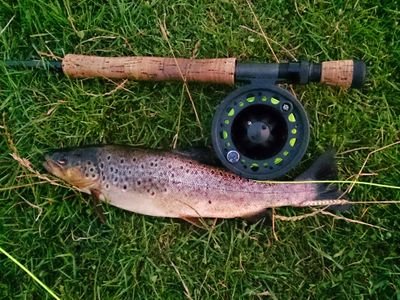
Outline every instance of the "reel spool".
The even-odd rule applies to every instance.
[[[240,88],[229,94],[221,103],[214,116],[212,127],[212,141],[215,152],[223,165],[235,173],[246,178],[262,180],[277,178],[285,174],[299,163],[307,149],[310,134],[308,118],[303,107],[295,97],[285,90],[273,85],[265,85],[251,84]]]

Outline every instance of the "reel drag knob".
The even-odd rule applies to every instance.
[[[290,93],[276,86],[265,86],[249,85],[236,90],[227,96],[222,102],[214,116],[212,127],[212,139],[214,150],[224,166],[237,174],[247,178],[262,180],[276,178],[285,174],[299,163],[307,148],[309,140],[309,122],[303,107]]]

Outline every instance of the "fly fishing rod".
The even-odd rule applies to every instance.
[[[313,63],[305,61],[284,63],[240,63],[234,58],[196,59],[154,57],[103,57],[69,54],[61,61],[7,61],[6,66],[13,67],[45,68],[59,71],[72,78],[84,78],[99,77],[114,79],[129,79],[141,81],[165,81],[170,80],[233,85],[237,83],[244,84],[225,97],[217,109],[213,119],[212,130],[212,142],[216,154],[224,166],[243,177],[262,180],[276,178],[285,174],[299,163],[307,149],[310,134],[308,117],[301,103],[290,93],[276,84],[282,83],[303,84],[315,82],[346,88],[359,88],[363,85],[366,75],[365,62],[352,60],[327,61],[320,63]]]

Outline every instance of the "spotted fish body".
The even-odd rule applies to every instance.
[[[90,147],[68,150],[62,150],[47,156],[44,165],[49,172],[63,179],[84,192],[91,193],[117,207],[137,213],[154,216],[178,218],[225,218],[248,217],[262,213],[267,208],[285,206],[301,206],[335,204],[342,204],[344,200],[336,200],[337,190],[327,190],[319,184],[309,183],[261,183],[243,178],[218,168],[205,165],[181,155],[167,152],[144,150],[123,146],[109,146]]]

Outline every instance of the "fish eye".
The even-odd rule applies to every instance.
[[[62,166],[63,166],[67,164],[67,160],[65,159],[61,159],[57,160],[57,163]]]

